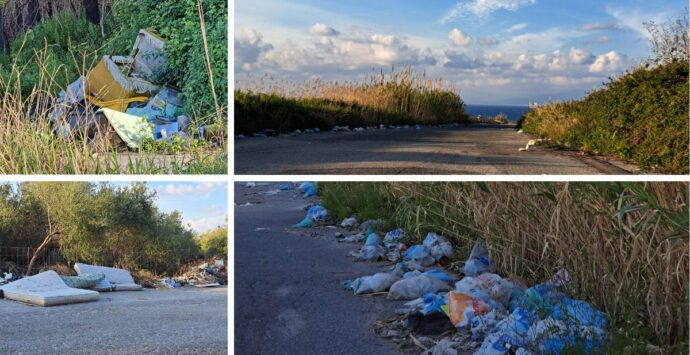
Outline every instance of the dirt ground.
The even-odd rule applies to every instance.
[[[526,134],[518,133],[513,127],[477,124],[457,127],[410,129],[392,129],[358,132],[327,132],[288,136],[235,139],[235,172],[240,175],[257,174],[425,174],[528,174],[532,175],[545,174],[626,174],[637,168],[611,159],[584,156],[574,152],[567,152],[541,147],[532,147],[528,152],[519,152],[532,137]]]
[[[142,291],[101,293],[99,301],[86,303],[48,307],[35,307],[3,299],[0,303],[0,354],[201,354],[228,354],[228,324],[227,319],[228,287],[202,288],[185,287],[178,289],[146,289]]]

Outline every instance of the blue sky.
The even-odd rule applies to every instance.
[[[241,84],[269,73],[274,78],[295,81],[317,78],[329,80],[354,80],[364,78],[376,68],[409,65],[434,77],[443,77],[457,86],[468,104],[520,104],[578,98],[600,85],[610,76],[619,74],[638,63],[650,54],[647,35],[642,22],[653,20],[660,22],[677,18],[686,9],[687,1],[673,0],[642,1],[638,0],[605,1],[597,0],[500,0],[434,1],[350,0],[346,1],[318,0],[235,0],[235,60],[236,80]]]
[[[201,233],[225,224],[228,213],[228,184],[224,182],[150,182],[146,185],[157,192],[157,204],[160,210],[165,212],[180,211],[186,224],[190,226],[194,231]],[[130,185],[130,182],[115,182],[113,186]]]

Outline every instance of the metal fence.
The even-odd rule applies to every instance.
[[[7,262],[11,262],[16,264],[19,266],[27,266],[37,248],[25,247],[0,247],[0,261]],[[37,257],[34,265],[40,268],[40,267],[53,264],[64,263],[65,261],[62,255],[57,247],[48,247],[41,251]]]

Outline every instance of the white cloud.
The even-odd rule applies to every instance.
[[[240,67],[245,70],[250,70],[254,64],[260,61],[262,56],[273,49],[273,45],[263,43],[263,37],[260,33],[253,29],[246,28],[239,31],[238,32],[235,37],[235,65]]]
[[[205,182],[203,183],[195,183],[191,184],[187,183],[171,183],[164,185],[154,187],[159,196],[207,196],[218,188],[228,184],[220,182]]]
[[[607,53],[597,56],[594,62],[589,66],[589,71],[593,73],[609,72],[614,72],[622,69],[624,65],[625,57],[615,51],[611,51]]]
[[[463,2],[456,3],[453,8],[448,11],[441,21],[447,23],[457,18],[472,15],[480,17],[485,17],[496,11],[503,10],[515,11],[521,7],[528,6],[536,3],[536,0],[472,0]]]
[[[449,33],[448,37],[455,45],[463,47],[467,46],[471,44],[471,37],[464,33],[460,30],[456,28],[455,28]]]
[[[500,41],[497,39],[493,37],[481,37],[478,42],[482,45],[489,46],[498,44]]]
[[[186,221],[191,229],[198,233],[203,233],[225,225],[226,224],[227,214],[218,211],[219,213],[208,215],[198,219],[191,219]]]
[[[645,12],[635,9],[623,9],[607,7],[606,12],[618,21],[618,26],[620,27],[629,29],[639,34],[643,38],[650,38],[650,35],[644,25],[645,22],[653,21],[657,23],[662,23],[675,15],[667,11],[655,13]]]
[[[331,27],[321,23],[317,23],[310,27],[309,32],[310,34],[318,36],[323,36],[327,37],[332,36],[336,36],[340,34],[338,31]]]
[[[617,29],[617,27],[615,23],[611,22],[604,23],[600,22],[596,22],[594,23],[586,23],[581,26],[580,26],[579,30],[585,32],[605,31]]]
[[[311,41],[305,41],[298,43],[287,41],[264,55],[261,61],[263,71],[288,71],[309,77],[319,77],[318,72],[349,72],[357,70],[368,70],[380,66],[403,65],[433,65],[438,62],[432,50],[419,48],[410,45],[407,38],[389,34],[372,33],[365,29],[353,28],[350,33],[341,33],[337,36],[319,36]]]
[[[521,31],[527,28],[529,26],[525,23],[520,23],[515,25],[514,25],[507,29],[506,32],[508,33],[512,33],[516,32]]]

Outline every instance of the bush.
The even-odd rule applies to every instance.
[[[687,61],[675,61],[652,69],[638,68],[617,79],[613,79],[602,89],[593,92],[582,100],[550,104],[533,109],[525,115],[522,126],[525,131],[551,138],[556,144],[597,154],[612,155],[634,162],[644,169],[670,173],[688,173],[690,162],[688,152],[689,131],[688,122],[689,82]]]
[[[70,12],[61,12],[56,16],[41,23],[12,42],[9,53],[0,55],[0,82],[8,87],[20,86],[22,94],[29,95],[31,91],[38,88],[40,81],[49,81],[48,89],[50,93],[54,95],[91,68],[98,60],[97,52],[102,42],[99,28],[82,18],[76,16]],[[14,63],[18,63],[20,73],[14,72]]]
[[[198,243],[201,253],[206,257],[210,257],[216,255],[228,255],[228,228],[226,226],[221,228],[217,228],[206,233],[198,237]]]
[[[431,81],[407,68],[401,72],[383,73],[379,76],[372,76],[369,81],[360,83],[341,83],[316,80],[298,84],[281,83],[273,84],[258,83],[259,87],[252,90],[244,89],[235,91],[235,132],[243,134],[252,134],[264,129],[271,129],[286,133],[296,129],[314,128],[329,129],[336,125],[355,126],[365,126],[418,124],[433,125],[468,122],[469,117],[465,111],[465,104],[454,88],[441,80]]]
[[[37,247],[48,234],[57,231],[60,236],[58,240],[61,253],[68,263],[82,262],[126,268],[132,270],[147,269],[159,274],[172,274],[183,264],[200,256],[193,232],[184,226],[181,216],[178,212],[166,213],[159,212],[155,203],[155,193],[143,184],[137,184],[124,189],[106,184],[97,184],[81,182],[23,182],[14,192],[7,184],[0,188],[0,230],[3,234],[0,246],[16,246]]]

